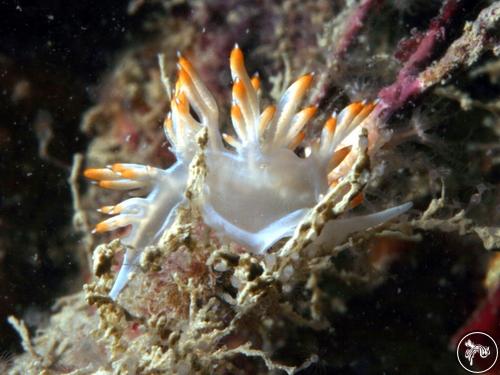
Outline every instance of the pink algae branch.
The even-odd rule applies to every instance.
[[[478,60],[481,55],[486,51],[492,49],[494,54],[500,55],[500,42],[498,39],[498,35],[494,36],[491,32],[498,29],[500,21],[500,2],[496,2],[482,10],[476,20],[472,23],[466,24],[463,35],[454,41],[450,46],[443,57],[437,62],[430,66],[419,75],[419,82],[423,91],[447,78],[454,70],[465,67],[469,67]]]
[[[347,20],[345,30],[337,44],[334,54],[336,58],[342,57],[351,45],[358,35],[363,26],[365,21],[373,7],[379,3],[381,3],[381,0],[363,0]]]
[[[383,120],[387,120],[394,112],[400,108],[410,99],[422,93],[424,90],[423,86],[419,79],[419,73],[423,66],[428,63],[436,48],[445,38],[446,32],[446,28],[451,22],[457,11],[460,0],[447,0],[441,8],[440,14],[432,20],[428,29],[419,40],[417,44],[398,74],[396,81],[392,84],[380,90],[378,96],[381,101],[377,109],[379,117]]]
[[[383,0],[362,0],[350,13],[350,14],[343,23],[342,31],[337,41],[329,54],[328,59],[330,63],[328,67],[334,67],[338,68],[338,63],[346,54],[358,36],[365,24],[365,22],[374,7],[381,4]],[[320,77],[316,94],[312,96],[311,101],[313,104],[318,105],[324,100],[327,95],[329,87],[328,76],[325,72]]]
[[[447,28],[451,23],[459,8],[460,0],[448,0],[443,5],[438,16],[432,20],[428,29],[415,43],[413,51],[409,54],[394,83],[381,89],[378,94],[380,101],[373,112],[374,117],[384,122],[391,118],[392,114],[408,103],[410,99],[415,99],[437,83],[449,78],[451,73],[461,67],[469,67],[489,48],[499,44],[489,38],[489,31],[497,27],[500,16],[500,2],[496,2],[481,11],[477,19],[472,23],[467,23],[461,36],[452,43],[440,60],[435,61],[431,60],[437,48],[444,40]],[[367,126],[368,134],[369,149],[373,151],[380,146],[384,141],[380,139],[379,126],[380,121],[373,121]],[[347,28],[349,37],[345,35],[340,39],[352,40],[354,33],[360,30]],[[368,1],[362,3],[360,7],[364,5],[368,6]]]
[[[471,23],[466,23],[463,34],[451,44],[441,59],[428,63],[426,69],[421,70],[420,67],[429,60],[440,41],[444,38],[445,28],[450,22],[458,7],[459,1],[453,0],[445,3],[441,10],[440,15],[432,21],[428,30],[399,73],[394,83],[380,90],[378,96],[381,100],[376,112],[379,118],[385,121],[397,110],[410,100],[415,98],[436,84],[450,78],[452,73],[459,68],[470,67],[484,52],[497,46],[499,42],[489,33],[498,26],[500,15],[500,3],[496,2],[482,10],[475,21]],[[500,52],[494,50],[494,54]]]

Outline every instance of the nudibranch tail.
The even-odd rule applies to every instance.
[[[397,217],[408,211],[413,206],[412,202],[408,202],[401,205],[371,214],[366,215],[334,220],[327,223],[320,235],[315,242],[316,245],[322,245],[327,244],[331,246],[341,244],[350,234],[371,228],[377,226]]]

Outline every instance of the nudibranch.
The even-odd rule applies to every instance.
[[[262,110],[260,104],[260,80],[258,74],[251,77],[247,74],[241,49],[236,45],[230,54],[230,68],[233,81],[231,115],[234,134],[221,134],[219,128],[219,112],[215,99],[203,83],[190,62],[179,54],[178,77],[171,102],[171,110],[164,123],[165,134],[177,159],[176,163],[166,170],[135,164],[114,164],[104,169],[86,169],[85,176],[98,182],[100,187],[119,190],[139,189],[148,193],[146,197],[133,197],[115,206],[101,207],[100,212],[115,216],[96,225],[95,232],[111,231],[128,225],[132,228],[121,240],[127,249],[123,263],[110,294],[114,300],[126,284],[129,276],[141,253],[146,246],[156,243],[161,235],[172,223],[176,209],[183,201],[183,193],[187,184],[189,164],[197,150],[196,135],[201,128],[207,128],[208,138],[205,156],[208,171],[199,209],[205,223],[225,238],[240,244],[255,254],[263,254],[280,239],[290,236],[297,225],[327,191],[338,182],[338,169],[350,152],[356,152],[356,142],[363,123],[373,111],[376,103],[360,102],[352,103],[340,112],[329,117],[317,139],[309,140],[306,149],[300,156],[296,149],[306,141],[305,127],[317,110],[316,106],[299,107],[313,81],[313,74],[306,74],[297,79],[284,93],[276,105],[271,105]],[[337,220],[330,225],[327,235],[342,239],[351,232],[380,224],[407,210],[411,205],[407,204],[364,217]]]

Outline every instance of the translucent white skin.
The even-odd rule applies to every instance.
[[[243,245],[252,253],[263,254],[274,244],[281,239],[290,236],[309,210],[318,202],[320,195],[325,193],[327,187],[324,171],[314,158],[304,159],[287,150],[281,150],[284,152],[256,158],[243,158],[228,152],[209,155],[209,169],[213,170],[208,174],[203,209],[203,216],[206,223],[221,234]],[[412,207],[412,202],[368,215],[337,219],[328,222],[315,242],[316,245],[339,245],[351,234],[386,222],[402,214]]]
[[[129,276],[138,262],[138,258],[142,250],[147,246],[156,244],[165,230],[172,225],[175,215],[175,210],[183,200],[183,193],[186,187],[187,179],[187,169],[185,164],[178,162],[168,169],[160,172],[158,178],[152,186],[152,189],[146,198],[131,198],[140,202],[137,206],[136,210],[127,216],[133,216],[136,220],[131,219],[131,230],[121,240],[122,244],[126,246],[127,250],[122,263],[121,267],[110,294],[111,299],[116,299],[121,290],[125,287]],[[124,215],[123,211],[119,216]]]
[[[326,245],[335,246],[340,244],[346,240],[351,234],[373,227],[377,226],[390,220],[408,211],[412,206],[412,202],[407,202],[407,203],[378,212],[366,215],[333,220],[325,224],[325,226],[315,242],[316,245]]]
[[[303,128],[316,112],[316,107],[297,108],[312,80],[312,75],[304,75],[286,90],[276,107],[270,106],[261,112],[259,101],[259,77],[249,78],[245,69],[241,50],[236,46],[231,53],[230,64],[234,82],[231,114],[235,136],[219,133],[218,110],[214,99],[189,62],[183,57],[179,57],[179,76],[171,103],[171,112],[165,120],[165,133],[178,160],[173,166],[165,170],[134,164],[116,164],[104,169],[88,169],[84,175],[99,182],[100,186],[118,190],[141,189],[149,192],[145,198],[131,198],[115,206],[102,207],[101,212],[116,216],[97,224],[95,232],[104,232],[131,225],[131,230],[121,241],[127,248],[123,263],[110,294],[111,299],[116,299],[125,286],[145,247],[156,244],[162,234],[172,223],[176,209],[184,201],[183,194],[187,184],[189,164],[198,148],[194,136],[201,128],[207,128],[209,140],[205,154],[208,172],[205,181],[200,208],[205,223],[220,235],[244,246],[250,252],[261,255],[280,239],[290,236],[307,213],[338,179],[339,171],[346,170],[346,157],[354,146],[363,122],[375,107],[375,103],[354,103],[347,107],[337,116],[333,114],[326,123],[318,139],[311,140],[306,157],[299,157],[294,151],[304,138]],[[315,244],[336,244],[344,240],[350,233],[380,224],[408,210],[412,205],[408,203],[371,215],[328,222]],[[197,113],[198,121],[192,117],[191,110]],[[232,147],[226,149],[221,137]]]
[[[254,155],[250,157],[229,152],[211,152],[207,156],[209,170],[204,197],[203,216],[206,223],[223,235],[247,247],[249,251],[262,254],[279,239],[290,235],[309,209],[316,203],[320,194],[326,191],[327,183],[324,172],[313,158],[306,159],[300,158],[290,149],[281,149],[267,155]]]

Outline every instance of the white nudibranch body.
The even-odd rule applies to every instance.
[[[101,187],[120,190],[141,189],[149,192],[145,198],[134,197],[114,206],[107,206],[100,209],[104,214],[117,215],[96,225],[95,232],[104,232],[127,226],[132,228],[122,240],[127,250],[122,266],[110,294],[114,300],[126,284],[128,277],[145,247],[156,243],[161,235],[172,223],[176,207],[182,203],[188,177],[188,167],[197,149],[195,133],[205,127],[208,133],[208,142],[206,151],[207,174],[200,208],[204,221],[222,237],[239,243],[255,254],[263,254],[277,241],[292,234],[297,225],[327,191],[338,183],[339,168],[350,162],[347,154],[358,152],[356,144],[362,123],[367,119],[376,104],[356,102],[343,109],[338,116],[334,114],[327,120],[319,137],[309,142],[307,156],[298,156],[294,151],[305,139],[304,127],[316,112],[316,106],[299,107],[313,79],[312,73],[302,76],[289,87],[275,106],[271,105],[262,110],[260,104],[260,81],[258,76],[248,77],[242,52],[236,45],[230,55],[230,67],[233,80],[231,117],[235,135],[221,134],[219,130],[219,114],[215,100],[187,59],[179,55],[178,78],[171,103],[171,111],[165,121],[165,132],[178,161],[166,170],[134,164],[115,164],[105,169],[86,169],[85,176],[98,181]],[[323,233],[318,239],[319,243],[343,240],[350,233],[380,224],[406,211],[412,204],[405,204],[369,216],[335,220],[327,224]],[[358,197],[352,204],[359,204],[363,197]],[[224,147],[223,139],[231,148]],[[197,119],[193,117],[191,110],[196,113]]]

